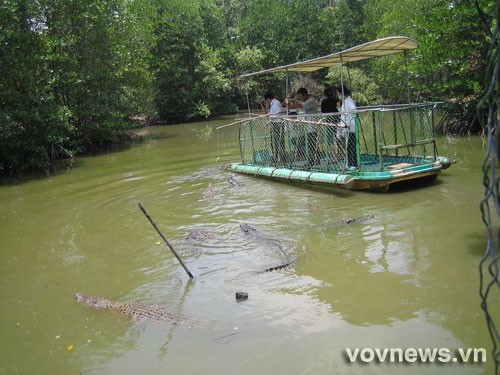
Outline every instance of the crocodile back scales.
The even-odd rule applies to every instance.
[[[208,327],[212,325],[210,321],[198,320],[175,313],[161,305],[138,302],[122,302],[110,300],[97,296],[86,296],[79,292],[74,295],[78,302],[82,303],[96,309],[115,311],[123,315],[131,317],[136,320],[150,320],[160,322],[165,322],[175,324],[180,324],[188,326],[199,326]]]

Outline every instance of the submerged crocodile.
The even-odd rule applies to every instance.
[[[369,214],[358,218],[352,218],[348,217],[342,218],[342,222],[346,224],[361,223],[366,223],[372,221],[375,217],[373,214]]]
[[[241,223],[240,225],[240,229],[246,234],[244,235],[250,235],[262,241],[263,241],[269,245],[278,247],[283,253],[283,251],[282,244],[277,240],[269,237],[263,234],[256,229],[249,225],[245,223]]]
[[[205,229],[201,228],[196,228],[192,230],[184,237],[186,238],[184,239],[197,241],[204,242],[208,240],[215,239],[216,235],[213,233]]]
[[[240,225],[240,229],[246,234],[251,234],[258,233],[258,231],[256,229],[249,225],[245,223],[241,223]]]
[[[269,272],[283,268],[287,267],[295,262],[294,260],[290,260],[289,254],[285,251],[281,242],[273,238],[267,236],[251,226],[245,223],[240,223],[240,229],[247,235],[252,236],[270,246],[277,248],[286,259],[289,259],[286,263],[273,267],[267,269],[263,272]]]
[[[250,233],[257,232],[257,230],[251,226],[245,223],[241,223],[240,226],[240,228],[245,234]]]
[[[152,304],[137,302],[121,302],[110,300],[97,296],[86,296],[79,292],[78,291],[75,295],[76,300],[93,308],[101,310],[106,310],[115,311],[123,315],[131,317],[137,320],[150,320],[175,324],[182,324],[190,327],[194,325],[199,326],[207,326],[207,322],[193,319],[177,314],[162,306],[157,304]]]
[[[228,179],[228,182],[234,187],[240,187],[245,186],[245,185],[233,177],[231,175]]]

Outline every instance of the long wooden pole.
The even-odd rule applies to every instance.
[[[158,233],[168,246],[177,259],[185,270],[191,279],[192,277],[193,279],[193,275],[184,263],[169,241],[163,234],[159,229],[154,221],[147,212],[145,208],[143,207],[141,203],[139,203],[139,207],[145,215],[156,230]]]
[[[218,130],[227,127],[239,124],[243,122],[245,122],[250,120],[252,119],[246,118],[248,119],[244,119],[233,122],[229,124],[223,125],[216,128],[216,130]],[[256,117],[252,118],[253,119],[257,119],[262,117],[266,117],[268,115],[266,114],[264,115],[252,115]]]

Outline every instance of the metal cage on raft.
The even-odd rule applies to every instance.
[[[403,167],[407,168],[436,162],[438,158],[434,137],[434,111],[437,103],[385,106],[361,108],[354,114],[355,132],[349,132],[348,128],[342,125],[341,113],[253,118],[240,123],[239,140],[242,164],[251,166],[281,168],[288,170],[300,170],[329,173],[354,174],[389,171]]]
[[[409,86],[407,81],[408,104],[365,107],[349,113],[311,114],[292,116],[259,116],[236,122],[239,126],[240,163],[231,163],[228,167],[231,171],[278,180],[349,189],[363,189],[387,191],[390,185],[404,181],[417,180],[425,182],[433,181],[441,170],[449,167],[453,163],[448,157],[438,157],[434,135],[434,113],[437,103],[411,103]],[[340,64],[341,99],[344,95],[342,68],[344,64],[401,53],[408,59],[408,52],[418,47],[417,42],[408,37],[398,36],[383,38],[356,46],[343,51],[313,59],[241,75],[242,80],[265,74],[286,73],[287,95],[288,93],[288,73],[308,73]]]

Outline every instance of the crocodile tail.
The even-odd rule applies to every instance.
[[[295,263],[295,260],[289,262],[273,267],[269,268],[263,271],[266,272],[270,272],[281,269],[285,268]]]

